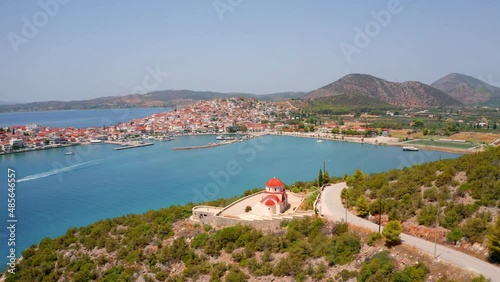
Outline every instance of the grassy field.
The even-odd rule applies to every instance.
[[[419,145],[429,146],[442,147],[454,148],[461,149],[467,149],[472,148],[478,145],[479,144],[472,143],[452,142],[448,141],[444,141],[424,140],[415,140],[413,141],[409,141],[408,144]]]

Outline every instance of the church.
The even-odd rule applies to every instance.
[[[283,183],[279,178],[273,177],[266,182],[265,189],[261,195],[261,199],[257,205],[257,211],[263,215],[276,215],[285,212],[289,205],[288,200],[288,196],[284,187]]]

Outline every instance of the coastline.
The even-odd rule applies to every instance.
[[[316,132],[310,133],[288,132],[281,132],[273,131],[271,132],[256,132],[236,133],[249,135],[253,138],[269,135],[278,136],[283,136],[303,138],[318,139],[342,142],[348,142],[360,144],[367,144],[381,146],[397,146],[402,147],[408,144],[405,142],[399,142],[399,138],[383,136],[371,137],[361,137],[343,136],[342,134],[320,133]],[[483,148],[476,149],[478,148],[463,149],[447,147],[420,145],[412,144],[412,146],[422,149],[452,153],[467,154],[471,154],[476,153]],[[93,145],[89,142],[77,142],[79,143],[52,145],[38,148],[31,148],[23,150],[7,152],[1,152],[0,155],[4,155],[21,153],[68,147],[82,145]],[[181,133],[172,135],[175,137],[182,136],[194,136],[219,135],[216,133]],[[129,142],[110,140],[102,141],[102,144],[110,144],[119,145],[128,144]],[[226,143],[223,145],[230,144],[231,143]]]
[[[375,145],[382,146],[395,146],[402,147],[408,145],[404,142],[398,142],[399,139],[394,137],[379,136],[375,137],[352,137],[344,136],[340,134],[316,133],[309,133],[287,132],[277,133],[275,132],[270,135],[296,137],[303,138],[320,139],[333,141],[346,142]],[[463,149],[447,147],[432,146],[420,145],[416,145],[412,144],[412,146],[422,149],[452,153],[467,154],[477,153],[477,150],[475,148],[471,149]]]
[[[38,151],[42,151],[44,150],[62,148],[75,146],[82,145],[86,145],[86,144],[79,142],[77,143],[66,144],[52,145],[48,145],[43,147],[35,148],[27,148],[23,150],[19,150],[6,152],[0,152],[0,155],[5,155],[22,153],[29,152]]]

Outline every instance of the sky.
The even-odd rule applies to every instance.
[[[0,0],[0,101],[21,102],[56,100],[69,101],[170,89],[266,94],[287,91],[312,91],[351,73],[366,73],[391,81],[399,82],[417,80],[429,84],[453,71],[485,80],[493,84],[500,84],[500,1],[466,1],[456,0],[430,1],[404,0],[346,1],[250,0],[106,1],[48,0],[30,1]]]

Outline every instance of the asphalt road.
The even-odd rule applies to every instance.
[[[447,247],[438,244],[436,249],[437,259],[464,269],[470,270],[489,278],[493,281],[500,281],[500,268],[496,266],[471,256]],[[345,182],[326,186],[321,194],[317,208],[322,215],[332,220],[337,221],[346,219],[346,209],[342,206],[340,195],[343,188],[347,187]],[[434,256],[434,243],[426,240],[405,234],[401,234],[401,238],[403,243],[414,247],[433,256]],[[361,227],[370,229],[374,231],[378,231],[378,225],[364,219],[360,218],[347,211],[347,221],[351,224]]]

